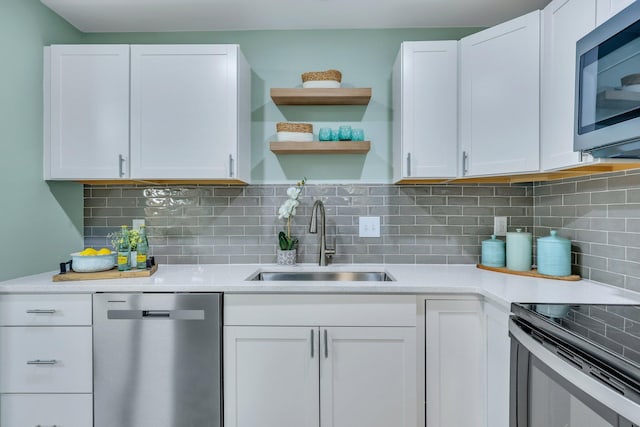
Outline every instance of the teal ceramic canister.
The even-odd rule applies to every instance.
[[[537,239],[537,269],[540,274],[559,276],[566,276],[571,275],[571,244],[570,240],[557,236],[557,230],[551,230],[550,236],[542,237]]]
[[[481,256],[481,264],[490,267],[505,267],[505,242],[496,238],[496,235],[492,235],[490,239],[482,241]]]
[[[516,232],[506,232],[506,267],[511,270],[518,271],[530,271],[532,266],[532,235],[528,232],[522,232],[522,229],[516,229]]]

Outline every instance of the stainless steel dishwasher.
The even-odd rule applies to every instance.
[[[212,293],[120,293],[94,294],[93,326],[94,340],[94,427],[218,427],[222,426],[221,363],[221,330],[222,294]]]

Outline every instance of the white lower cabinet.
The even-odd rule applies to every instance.
[[[486,330],[486,372],[487,382],[486,386],[487,408],[487,427],[509,427],[509,391],[510,339],[508,333],[508,327],[509,313],[506,309],[485,301],[484,306],[484,323]]]
[[[224,406],[226,427],[279,427],[286,426],[357,427],[416,427],[416,360],[415,297],[403,296],[349,297],[340,304],[334,304],[344,297],[318,296],[294,296],[289,306],[285,296],[247,296],[225,296],[224,359]],[[390,306],[402,304],[408,312],[390,326],[381,326],[370,306],[384,307],[387,298]],[[266,315],[260,320],[261,308],[267,313],[277,306],[281,315],[277,322]],[[236,316],[249,305],[252,312],[251,317]],[[345,318],[338,314],[343,310],[350,313]],[[349,325],[351,318],[357,318],[355,326]],[[255,325],[238,325],[247,322]]]
[[[90,327],[0,327],[0,393],[92,393],[92,332]]]
[[[0,427],[46,426],[85,427],[93,426],[91,295],[26,295],[0,295],[0,307],[2,311],[0,318]]]
[[[317,427],[319,422],[318,391],[319,393],[318,333],[312,334],[317,328],[300,327],[236,326],[225,326],[224,331],[224,382],[225,426],[248,426],[279,427],[284,426]],[[316,353],[312,355],[312,346]]]
[[[91,394],[5,394],[0,397],[0,426],[5,427],[27,427],[38,426],[47,427],[51,426],[68,427],[88,427],[93,425],[93,403]]]
[[[426,381],[426,427],[485,427],[485,348],[483,308],[480,299],[425,299]]]

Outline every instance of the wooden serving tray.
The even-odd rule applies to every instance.
[[[53,282],[74,281],[105,279],[134,278],[139,277],[148,277],[154,274],[158,268],[158,264],[154,264],[151,268],[143,269],[134,269],[126,271],[118,271],[117,267],[107,271],[83,273],[79,272],[69,271],[65,273],[57,274],[53,276]]]
[[[546,275],[538,273],[536,269],[533,269],[529,271],[517,271],[508,269],[504,267],[491,267],[480,264],[476,264],[477,268],[491,271],[504,273],[523,276],[542,278],[558,280],[569,281],[577,281],[581,280],[581,276],[577,275],[561,276]]]

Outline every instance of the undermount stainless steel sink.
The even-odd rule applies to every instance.
[[[396,281],[385,272],[361,272],[331,271],[309,272],[302,271],[298,272],[259,272],[248,280],[255,281]]]

